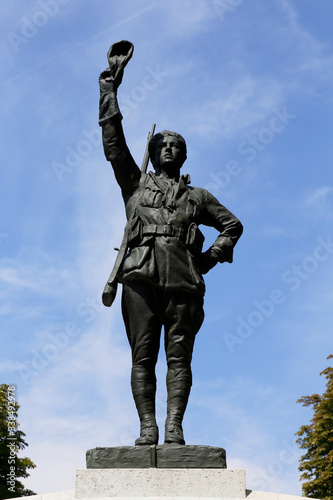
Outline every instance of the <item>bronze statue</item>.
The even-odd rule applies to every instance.
[[[152,445],[158,443],[158,429],[155,417],[155,404],[156,382],[155,369],[160,343],[161,330],[164,325],[164,339],[167,363],[167,414],[165,426],[165,443],[185,444],[182,423],[192,383],[191,361],[195,337],[204,319],[203,302],[205,287],[202,275],[206,273],[219,262],[233,262],[233,249],[242,232],[242,226],[239,220],[212,195],[204,189],[189,186],[190,180],[189,175],[181,175],[180,170],[187,157],[185,141],[181,135],[166,130],[153,136],[149,143],[149,155],[155,171],[142,172],[135,162],[127,146],[121,123],[122,118],[117,101],[117,89],[122,80],[124,68],[132,56],[133,46],[130,42],[122,41],[112,45],[108,53],[110,67],[100,75],[100,123],[102,130],[105,156],[111,163],[124,200],[127,220],[124,236],[114,267],[103,294],[103,303],[107,306],[112,305],[118,281],[122,284],[122,311],[127,334],[132,352],[131,386],[140,421],[140,437],[135,441],[135,445]],[[199,224],[214,227],[219,233],[215,242],[207,251],[202,252],[204,237],[199,228]]]

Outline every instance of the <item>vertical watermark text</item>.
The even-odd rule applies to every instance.
[[[9,472],[7,474],[6,481],[8,489],[11,493],[15,493],[16,479],[16,460],[17,446],[15,433],[17,428],[16,415],[16,407],[15,386],[12,385],[7,387],[7,441],[8,439],[7,447],[9,448],[8,463]]]

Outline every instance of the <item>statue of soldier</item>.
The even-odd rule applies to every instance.
[[[133,45],[125,40],[112,45],[108,53],[109,68],[100,75],[100,118],[105,156],[111,163],[124,200],[127,220],[124,236],[114,267],[103,294],[103,303],[107,306],[112,305],[118,281],[122,284],[122,313],[132,353],[131,387],[140,422],[140,437],[135,441],[135,445],[157,445],[159,435],[155,417],[156,376],[155,370],[160,344],[161,329],[163,325],[167,367],[167,414],[165,426],[165,443],[185,444],[182,423],[192,383],[191,361],[195,337],[204,320],[203,301],[205,286],[202,275],[206,273],[218,263],[233,262],[233,249],[242,232],[242,226],[239,220],[205,189],[190,187],[190,175],[181,175],[180,170],[187,156],[185,139],[175,132],[163,131],[153,136],[149,143],[149,156],[155,171],[146,173],[141,171],[135,162],[126,144],[121,122],[122,118],[117,101],[117,89],[122,80],[124,68],[133,54]],[[204,237],[199,228],[200,224],[213,227],[220,233],[208,251],[202,252]]]

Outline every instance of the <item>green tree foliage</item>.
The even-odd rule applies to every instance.
[[[323,395],[314,394],[311,396],[305,396],[296,401],[306,406],[313,406],[314,414],[309,425],[303,425],[296,434],[299,436],[296,441],[301,449],[307,450],[300,460],[301,480],[305,480],[302,486],[303,495],[308,497],[329,500],[333,500],[333,367],[328,367],[319,375],[325,375],[327,380],[326,389]],[[332,354],[326,359],[333,359]]]
[[[4,499],[34,495],[35,493],[25,488],[18,478],[25,478],[29,476],[28,469],[35,468],[35,464],[27,457],[23,458],[18,457],[19,451],[24,449],[28,445],[24,439],[26,434],[18,429],[19,425],[17,420],[19,406],[15,399],[15,387],[4,384],[0,384],[0,389],[0,499]]]

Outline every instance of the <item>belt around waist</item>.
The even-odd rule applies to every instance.
[[[153,224],[151,225],[147,225],[142,227],[142,236],[147,236],[151,235],[158,236],[168,236],[180,238],[184,236],[185,232],[183,227],[177,228],[167,224],[165,225],[157,225]]]

